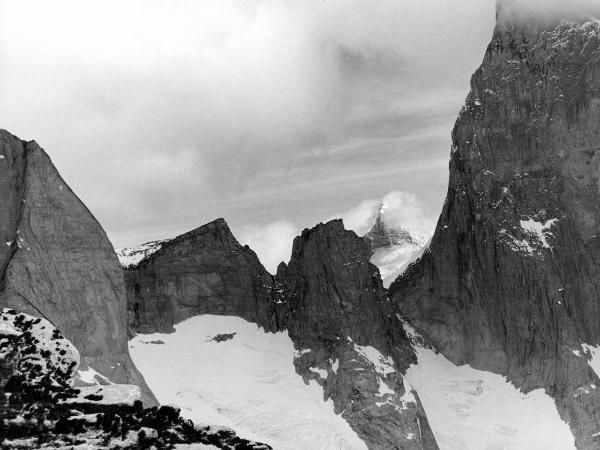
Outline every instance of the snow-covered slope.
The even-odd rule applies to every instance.
[[[266,333],[256,325],[236,317],[203,315],[191,318],[175,326],[176,333],[138,335],[130,343],[131,356],[160,402],[176,404],[182,408],[182,414],[199,423],[213,423],[231,427],[244,436],[259,440],[281,450],[322,449],[366,449],[365,445],[342,418],[334,413],[332,401],[323,401],[323,388],[314,382],[307,385],[295,371],[293,361],[296,353],[287,333]]]
[[[410,366],[405,378],[418,393],[439,446],[441,450],[519,449],[536,450],[555,449],[566,450],[575,448],[574,438],[567,424],[561,420],[553,399],[540,389],[524,394],[507,381],[505,377],[489,372],[474,369],[468,365],[456,366],[435,350],[423,344],[423,340],[410,326],[404,325],[418,356],[418,364]]]
[[[137,247],[114,249],[117,255],[120,263],[123,268],[129,268],[137,265],[144,259],[161,249],[164,244],[170,240],[158,240],[156,241],[152,241],[141,245]]]

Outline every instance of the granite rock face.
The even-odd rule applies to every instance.
[[[127,346],[126,317],[126,301],[122,271],[105,232],[89,211],[62,179],[46,153],[34,142],[25,142],[4,131],[0,131],[0,184],[3,194],[0,198],[0,305],[47,319],[62,331],[80,352],[83,362],[117,383],[133,383],[141,386],[145,401],[152,403],[155,399],[129,357]]]
[[[394,313],[388,300],[377,268],[369,262],[370,253],[362,239],[352,232],[345,230],[341,219],[304,231],[294,242],[290,263],[279,267],[276,278],[276,301],[281,319],[299,351],[295,363],[297,371],[306,379],[313,379],[323,386],[326,398],[332,398],[336,408],[371,449],[418,448],[433,449],[437,446],[416,392],[404,384],[403,374],[411,363],[416,363],[416,357],[399,319]]]
[[[274,279],[263,267],[255,253],[246,246],[241,246],[234,237],[223,219],[217,220],[163,243],[160,249],[138,263],[124,270],[128,300],[128,319],[132,331],[137,333],[170,332],[174,331],[173,325],[195,315],[204,314],[234,315],[259,324],[269,331],[278,330],[277,321],[271,299],[271,287]]]
[[[341,221],[333,221],[305,231],[295,239],[291,260],[288,266],[282,263],[274,278],[264,269],[254,252],[238,243],[223,220],[220,219],[162,244],[161,248],[125,272],[132,330],[139,333],[170,332],[176,323],[199,314],[233,315],[255,323],[270,332],[287,331],[297,350],[294,365],[306,382],[313,380],[323,387],[325,399],[333,399],[336,411],[342,415],[371,449],[415,448],[438,449],[417,395],[409,386],[405,386],[402,374],[416,358],[399,319],[393,312],[376,267],[369,263],[370,253],[362,239],[344,228]]]
[[[600,383],[600,379],[588,363],[590,346],[600,345],[600,96],[600,24],[596,20],[562,23],[546,23],[525,27],[506,20],[499,9],[499,22],[482,64],[471,80],[471,92],[454,128],[448,195],[433,238],[424,255],[391,285],[389,293],[395,305],[431,343],[456,364],[466,364],[505,375],[524,391],[542,388],[555,399],[561,417],[570,424],[578,448],[589,449],[600,447]]]

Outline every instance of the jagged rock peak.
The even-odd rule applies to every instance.
[[[174,238],[152,241],[148,242],[136,247],[132,247],[117,249],[115,251],[123,268],[128,269],[133,268],[145,262],[161,249],[179,245],[184,242],[200,239],[204,240],[211,236],[214,241],[220,242],[231,249],[240,245],[232,233],[224,218],[219,218],[178,236]]]

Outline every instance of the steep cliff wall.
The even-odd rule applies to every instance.
[[[62,330],[66,337],[75,344],[81,355],[82,361],[114,382],[138,384],[142,387],[145,401],[151,403],[155,400],[128,355],[126,328],[126,302],[122,272],[105,232],[93,216],[62,179],[46,153],[34,142],[25,142],[4,131],[0,131],[0,184],[2,191],[0,198],[0,237],[2,244],[0,252],[0,305],[44,318]]]
[[[390,289],[392,300],[413,325],[453,362],[502,373],[526,392],[540,387],[555,398],[561,416],[570,424],[579,448],[599,448],[600,379],[588,363],[592,355],[587,349],[600,344],[600,75],[600,24],[594,20],[548,27],[548,22],[526,28],[507,22],[502,15],[482,64],[471,80],[471,92],[454,128],[447,198],[431,244],[420,260],[393,283]]]

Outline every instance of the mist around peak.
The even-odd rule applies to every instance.
[[[523,26],[530,30],[535,29],[552,27],[564,20],[569,21],[580,21],[593,18],[600,18],[600,1],[596,0],[497,0],[497,26]]]

